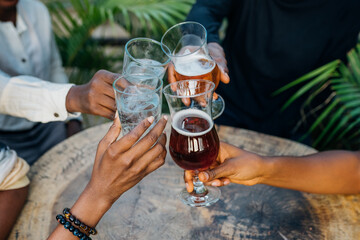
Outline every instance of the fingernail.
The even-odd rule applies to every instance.
[[[149,123],[153,123],[154,119],[154,117],[152,116],[148,117],[147,119]]]
[[[119,116],[117,111],[116,110],[114,119],[117,119]]]
[[[209,174],[207,172],[203,172],[205,179],[206,182],[209,178]]]
[[[163,118],[167,121],[168,120],[168,116],[167,115],[163,115]]]
[[[185,183],[187,191],[188,191],[189,187],[188,183]]]
[[[224,182],[224,185],[226,185],[230,184],[230,181],[228,180],[224,180],[223,184]]]
[[[216,182],[211,183],[212,186],[218,186],[218,183]]]

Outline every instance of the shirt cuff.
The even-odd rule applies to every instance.
[[[2,93],[0,105],[0,109],[3,113],[17,117],[22,117],[34,122],[42,122],[44,123],[52,121],[64,121],[70,116],[76,115],[77,116],[81,114],[77,113],[69,113],[66,108],[66,97],[70,89],[75,84],[61,84],[53,83],[29,76],[20,76],[18,77],[13,77],[7,84]]]
[[[70,89],[75,84],[55,84],[62,86],[57,89],[50,89],[52,93],[56,96],[54,99],[54,106],[56,106],[53,110],[53,117],[52,121],[64,121],[69,117],[73,115],[75,115],[78,113],[69,113],[66,108],[66,98],[68,93]]]

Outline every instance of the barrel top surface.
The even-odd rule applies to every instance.
[[[176,165],[168,154],[165,164],[123,195],[106,214],[97,226],[99,233],[93,239],[360,239],[360,195],[328,195],[310,194],[263,185],[245,186],[234,184],[221,188],[222,194],[221,199],[211,207],[203,208],[192,208],[184,205],[178,198],[178,194],[184,186],[182,169]],[[97,145],[111,124],[107,123],[86,130],[57,145],[40,158],[31,168],[29,175],[31,180],[29,198],[13,230],[9,239],[45,239],[57,225],[55,217],[65,207],[71,207],[89,181]],[[294,155],[298,156],[316,153],[314,149],[296,142],[247,130],[224,126],[217,126],[220,139],[249,151],[264,155]],[[170,129],[168,123],[167,130],[169,136]]]

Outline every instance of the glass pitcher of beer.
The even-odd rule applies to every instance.
[[[161,40],[162,49],[170,58],[174,67],[176,81],[179,81],[193,79],[202,79],[212,81],[215,85],[215,89],[218,85],[220,80],[220,71],[215,61],[210,56],[207,45],[207,32],[204,26],[196,22],[184,22],[173,26],[164,34]],[[225,106],[224,100],[220,95],[217,99],[212,101],[212,117],[214,119],[220,116],[224,110]]]

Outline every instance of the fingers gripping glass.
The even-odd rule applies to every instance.
[[[221,73],[216,63],[212,58],[209,53],[207,45],[207,32],[204,26],[196,22],[183,22],[172,27],[164,34],[161,40],[161,45],[163,50],[170,58],[175,70],[175,77],[177,81],[192,79],[203,79],[211,81],[215,83],[215,90],[217,87],[221,77]],[[215,100],[213,100],[212,107],[212,116],[214,120],[221,115],[225,108],[225,103],[222,97],[220,96]]]
[[[215,162],[219,152],[219,140],[211,115],[211,110],[213,95],[215,84],[207,80],[184,80],[167,85],[163,91],[170,109],[171,119],[171,133],[169,143],[169,151],[173,159],[177,165],[186,170],[192,170],[195,172],[194,183],[194,192],[188,193],[186,189],[182,190],[180,194],[180,199],[186,204],[195,207],[208,206],[218,201],[221,194],[220,190],[215,187],[205,187],[203,183],[198,179],[197,175],[199,171],[208,169],[213,162]]]
[[[151,127],[143,134],[144,137],[159,120],[161,116],[162,96],[162,82],[154,72],[148,70],[140,75],[126,74],[121,76],[112,84],[115,91],[115,95],[116,103],[122,129],[122,135],[126,134],[136,127],[143,119],[152,116],[154,117],[154,121]]]

